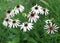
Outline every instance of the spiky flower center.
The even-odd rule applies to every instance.
[[[52,30],[53,30],[53,26],[49,26],[49,29]]]
[[[45,9],[42,10],[45,12]]]
[[[15,7],[19,8],[21,6],[18,5]]]
[[[27,23],[23,25],[26,27],[29,25]]]
[[[35,14],[33,13],[31,13],[31,17],[34,17]]]
[[[37,10],[38,8],[36,5],[35,9]]]
[[[9,19],[4,20],[7,21],[9,21]]]
[[[7,13],[10,13],[10,11],[7,11]]]
[[[13,21],[13,23],[16,23],[16,21]]]

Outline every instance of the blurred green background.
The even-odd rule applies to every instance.
[[[60,27],[60,0],[0,0],[0,43],[60,43],[60,28],[59,28],[57,33],[53,34],[47,34],[45,30],[44,29],[45,22],[43,22],[47,19],[51,19],[54,18],[54,21],[52,21]],[[3,21],[5,17],[6,10],[11,10],[18,4],[20,4],[24,6],[25,8],[24,12],[23,13],[20,13],[11,19],[15,19],[19,18],[19,20],[23,21],[20,23],[27,22],[25,21],[29,20],[21,15],[24,13],[28,14],[31,10],[31,6],[32,7],[37,4],[42,6],[42,7],[46,8],[50,10],[49,13],[49,15],[48,16],[40,15],[39,14],[40,18],[37,22],[38,23],[34,23],[33,27],[34,25],[33,30],[25,32],[21,31],[18,26],[18,28],[11,28],[11,29],[8,27],[4,27],[2,24]]]

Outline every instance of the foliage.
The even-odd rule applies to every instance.
[[[44,21],[47,19],[51,19],[54,18],[54,23],[55,23],[59,26],[60,26],[59,22],[60,24],[60,0],[0,0],[0,43],[60,43],[60,28],[59,28],[57,33],[53,34],[47,34],[45,30],[44,29],[44,23],[45,25]],[[17,4],[21,4],[25,6],[25,10],[24,13],[28,14],[31,9],[31,7],[37,4],[43,6],[41,7],[48,8],[50,10],[49,13],[49,15],[48,16],[40,15],[39,14],[40,18],[37,22],[38,23],[34,23],[34,27],[33,30],[25,32],[23,32],[18,28],[11,28],[11,29],[7,27],[4,27],[2,24],[3,21],[5,17],[5,14],[6,10],[12,10]],[[20,15],[16,15],[13,19],[15,18],[16,20],[18,18],[23,22],[27,21],[27,18],[23,17],[21,13],[18,14]],[[21,16],[22,16],[22,17],[21,18]]]

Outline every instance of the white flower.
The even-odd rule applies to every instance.
[[[49,10],[46,8],[41,9],[43,10],[42,15],[48,15],[49,13],[48,14]]]
[[[44,22],[47,24],[52,24],[51,20],[49,19]]]
[[[42,7],[36,4],[36,5],[31,8],[33,12],[36,12],[34,13],[39,14],[40,12],[40,15],[42,11],[43,13]]]
[[[58,28],[60,28],[56,26],[58,25],[52,24],[48,25],[46,24],[44,28],[45,29],[46,29],[48,34],[51,33],[49,34],[54,34],[55,31],[56,33]]]
[[[20,12],[23,12],[24,10],[24,6],[20,5],[18,5],[14,8],[15,14],[16,14]]]
[[[5,18],[3,22],[3,23],[4,26],[8,26],[10,21],[12,20],[8,18]]]
[[[36,13],[32,12],[31,11],[28,15],[29,20],[27,21],[31,22],[29,21],[33,22],[33,20],[36,24],[36,22],[39,18],[39,17]]]
[[[6,14],[6,18],[11,18],[11,11],[7,11]]]
[[[34,24],[30,23],[24,22],[24,24],[23,22],[21,26],[20,24],[22,30],[25,32],[28,30],[30,31],[33,27],[32,25]]]
[[[15,12],[14,14],[14,10],[10,11],[7,11],[6,14],[6,18],[10,18],[14,16]]]
[[[9,26],[11,29],[11,27],[15,28],[16,26],[16,28],[20,25],[20,21],[18,20],[11,20],[13,21],[9,22]]]
[[[14,9],[13,9],[10,14],[11,17],[15,16],[15,12]]]

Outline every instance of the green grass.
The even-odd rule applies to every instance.
[[[51,19],[54,18],[54,23],[58,25],[60,28],[60,0],[0,0],[0,43],[60,43],[60,29],[59,27],[58,32],[53,35],[54,34],[46,34],[46,31],[44,31],[44,27],[43,27],[45,23],[43,22],[47,19]],[[49,11],[49,15],[47,16],[42,15],[44,16],[40,15],[39,14],[40,18],[37,22],[38,23],[34,23],[34,25],[32,26],[34,26],[33,30],[29,31],[28,31],[25,33],[20,30],[18,29],[20,28],[11,28],[11,29],[7,27],[4,27],[2,24],[3,21],[5,17],[5,14],[6,10],[12,10],[17,4],[21,4],[25,7],[25,11],[23,13],[24,13],[28,14],[29,12],[30,10],[31,12],[31,7],[35,5],[36,4],[40,5],[45,8],[47,8],[51,11]],[[27,18],[24,18],[22,15],[22,13],[18,13],[20,14],[15,16],[17,17],[14,17],[14,19],[20,18],[18,19],[22,21],[22,22],[26,22],[27,20]]]

